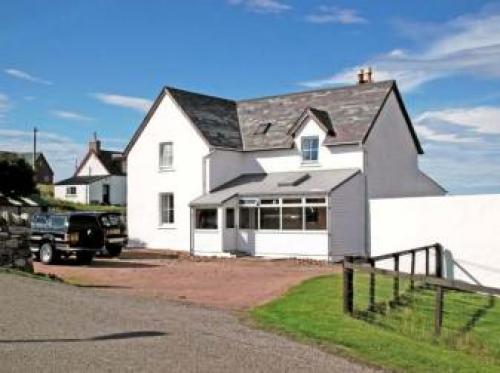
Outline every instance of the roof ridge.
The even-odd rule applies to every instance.
[[[287,93],[258,97],[240,100],[236,100],[236,104],[268,99],[293,96],[311,93],[331,91],[347,89],[351,89],[357,87],[364,87],[376,85],[389,84],[389,83],[394,84],[396,80],[384,80],[370,83],[358,84],[324,88],[306,90]]]
[[[236,104],[237,100],[227,98],[219,96],[216,96],[212,94],[208,94],[196,91],[192,91],[175,87],[171,86],[164,86],[164,89],[170,91],[172,90],[177,91],[184,93],[190,94],[207,97],[209,98],[221,100],[231,102]]]

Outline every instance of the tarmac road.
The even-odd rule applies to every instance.
[[[372,370],[365,367],[305,345],[242,325],[235,316],[228,312],[142,296],[113,293],[91,288],[83,288],[8,274],[0,273],[0,372],[7,372],[253,372],[367,372]]]

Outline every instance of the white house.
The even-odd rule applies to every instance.
[[[101,143],[94,134],[94,139],[89,142],[89,150],[72,177],[61,181],[55,184],[54,191],[55,198],[75,202],[86,204],[97,204],[126,205],[126,176],[123,166],[123,155],[121,152],[105,150],[101,149]]]
[[[143,247],[188,250],[197,255],[226,255],[232,252],[244,252],[251,255],[273,257],[296,257],[335,260],[346,254],[365,255],[369,249],[368,199],[373,198],[444,195],[446,190],[418,169],[418,158],[423,151],[394,81],[373,82],[363,76],[358,85],[238,101],[215,97],[168,87],[163,88],[125,150],[128,176],[128,231],[132,245]]]

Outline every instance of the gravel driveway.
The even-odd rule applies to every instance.
[[[268,372],[272,371],[283,372],[364,372],[368,369],[308,346],[302,345],[274,335],[254,330],[240,324],[236,318],[227,312],[148,297],[98,291],[92,288],[78,288],[67,285],[0,273],[0,359],[2,372],[117,372],[130,371],[167,372]]]
[[[266,260],[255,258],[219,259],[181,257],[174,259],[166,259],[162,257],[166,253],[149,251],[140,256],[132,251],[127,251],[118,259],[97,259],[89,266],[75,265],[70,261],[55,265],[46,265],[35,263],[36,272],[52,273],[72,283],[103,286],[108,290],[178,300],[222,309],[237,310],[247,309],[266,302],[282,294],[291,287],[309,278],[341,270],[340,267],[327,264],[288,260]]]

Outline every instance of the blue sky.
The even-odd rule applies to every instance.
[[[69,176],[74,169],[76,157],[81,160],[92,132],[97,131],[106,148],[122,149],[141,121],[148,106],[164,84],[231,98],[247,98],[293,91],[354,83],[356,69],[373,65],[376,80],[396,78],[426,152],[421,158],[421,167],[453,193],[500,193],[500,7],[491,2],[461,0],[416,2],[403,1],[263,0],[134,1],[130,0],[5,0],[0,5],[0,149],[30,150],[31,129],[35,124],[40,130],[40,146],[55,168],[57,180]]]

